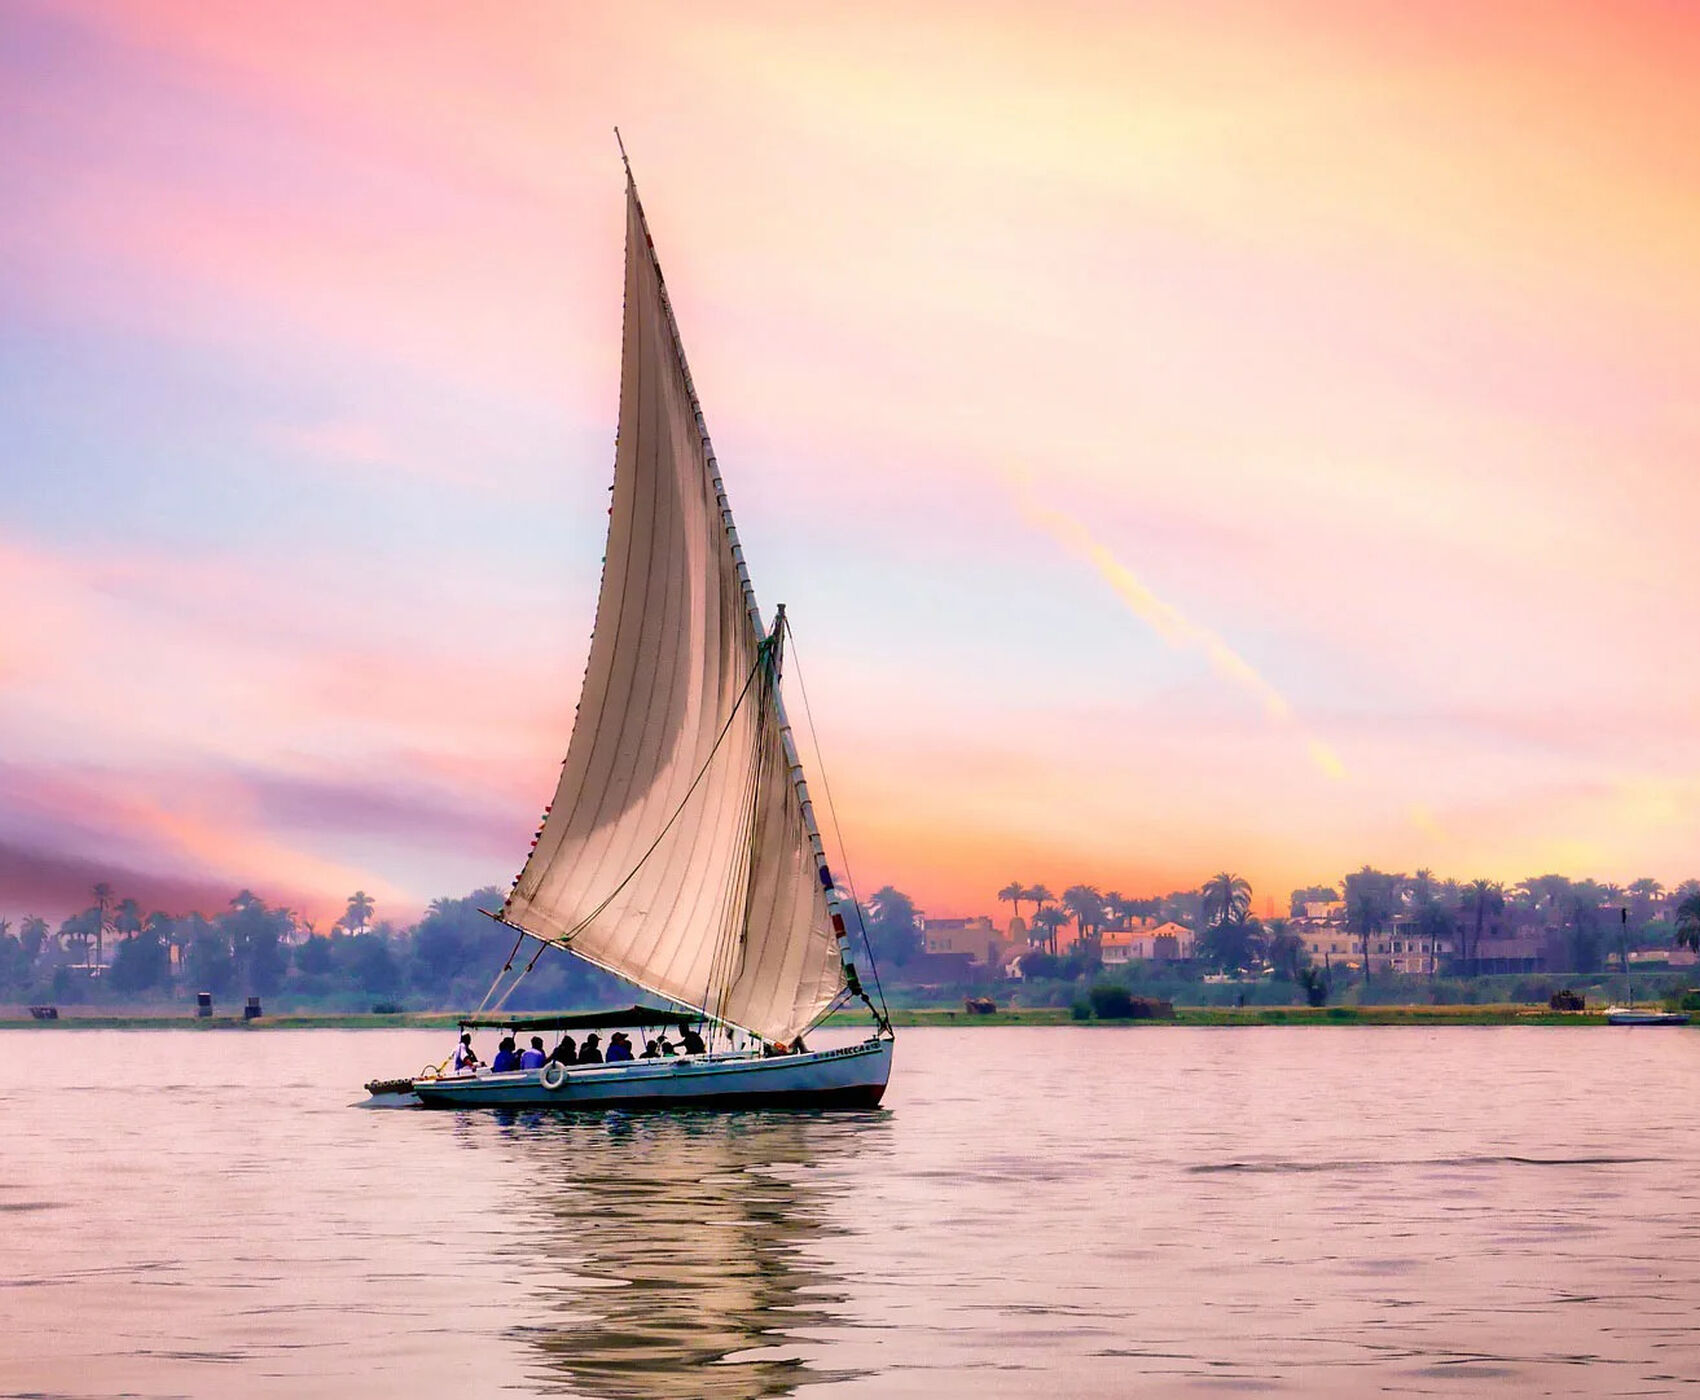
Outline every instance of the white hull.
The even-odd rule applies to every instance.
[[[1690,1018],[1685,1012],[1660,1012],[1642,1009],[1613,1007],[1606,1010],[1606,1022],[1612,1025],[1639,1025],[1646,1026],[1687,1024]]]
[[[491,1073],[414,1080],[412,1088],[420,1103],[428,1107],[520,1107],[595,1112],[612,1108],[635,1111],[681,1108],[870,1108],[877,1105],[889,1080],[893,1044],[888,1038],[836,1049],[765,1058],[746,1055],[683,1056],[572,1068],[555,1089],[543,1082],[544,1070]]]

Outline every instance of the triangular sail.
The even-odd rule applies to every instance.
[[[722,489],[715,474],[635,189],[629,185],[625,309],[619,433],[608,543],[597,616],[577,718],[554,802],[503,913],[508,921],[650,989],[772,1040],[791,1040],[838,998],[846,979],[777,717],[777,636],[771,654],[761,634]]]

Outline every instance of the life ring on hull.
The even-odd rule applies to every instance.
[[[563,1087],[566,1082],[568,1075],[567,1067],[559,1061],[551,1061],[542,1068],[540,1075],[540,1082],[544,1088],[553,1091],[557,1091]]]

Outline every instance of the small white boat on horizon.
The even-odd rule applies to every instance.
[[[1610,1006],[1605,1011],[1606,1022],[1611,1025],[1642,1026],[1685,1025],[1690,1021],[1690,1013],[1657,1011],[1645,1008]]]

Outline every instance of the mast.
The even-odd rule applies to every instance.
[[[751,632],[758,647],[767,635],[699,397],[697,393],[659,259],[623,142],[616,127],[616,139],[650,260],[655,271],[660,303],[703,449],[710,480],[733,559]],[[855,966],[844,914],[844,898],[833,877],[778,683],[771,687],[784,759],[801,808],[803,825],[832,924],[847,987],[873,1009]],[[784,625],[784,604],[777,608],[774,626],[775,639]],[[883,1027],[889,1024],[886,1017],[875,1011]]]

